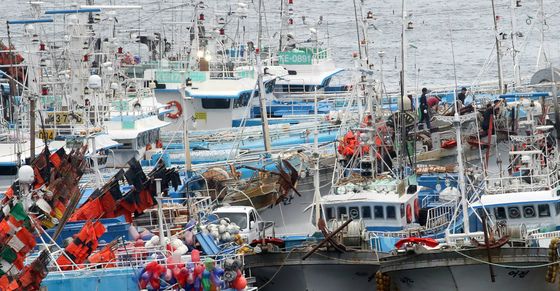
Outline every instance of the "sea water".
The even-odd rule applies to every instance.
[[[455,53],[456,73],[459,85],[475,85],[484,81],[495,81],[497,77],[495,38],[491,0],[428,0],[413,1],[407,0],[406,5],[407,22],[412,22],[413,30],[406,30],[406,87],[411,90],[424,87],[453,86],[455,77],[451,47],[452,37]],[[332,49],[332,56],[340,67],[353,67],[352,53],[357,51],[357,44],[354,0],[293,0],[294,31],[298,41],[308,40],[311,33],[309,28],[319,21],[319,17],[323,15],[323,22],[317,29],[321,40]],[[120,1],[96,0],[94,4],[142,5],[142,10],[118,10],[112,15],[104,13],[102,19],[112,16],[118,18],[117,31],[118,37],[124,39],[125,49],[135,53],[141,52],[147,60],[147,51],[143,45],[132,44],[130,29],[142,29],[141,34],[150,35],[154,32],[163,32],[163,36],[178,45],[186,39],[186,24],[171,24],[167,22],[189,22],[192,18],[194,1],[170,0],[161,1],[143,0],[124,0]],[[560,67],[560,57],[556,48],[560,46],[560,36],[557,32],[560,24],[560,13],[556,0],[543,0],[546,19],[544,25],[540,20],[539,0],[522,0],[519,7],[514,9],[516,31],[519,36],[516,45],[521,76],[528,80],[538,67],[539,49],[542,45],[549,61]],[[383,74],[387,90],[395,90],[399,88],[401,16],[401,1],[395,0],[364,1],[360,12],[360,0],[356,0],[358,15],[372,11],[375,19],[368,24],[369,58],[379,79],[382,65],[378,52],[383,51]],[[503,33],[508,38],[501,41],[504,76],[506,82],[513,80],[511,0],[495,0],[498,23],[498,34]],[[211,0],[205,1],[207,8],[202,13],[208,14],[236,12],[238,2],[250,2],[244,40],[256,42],[256,9],[250,1]],[[263,42],[275,46],[280,28],[280,1],[263,0]],[[0,9],[0,20],[31,18],[30,6],[26,0],[3,0],[11,4]],[[48,8],[70,8],[73,3],[86,4],[86,0],[77,1],[59,0],[46,0],[44,5]],[[21,43],[22,27],[13,25],[11,29],[14,44]],[[0,28],[1,39],[6,42],[6,28],[4,24]],[[234,34],[237,27],[231,24],[227,27],[226,34]],[[56,25],[51,37],[64,28],[60,25]],[[109,30],[113,27],[104,19],[106,24],[101,26]],[[548,64],[541,55],[541,66]],[[57,22],[62,24],[62,16],[56,16]],[[205,23],[215,23],[208,16]],[[303,23],[302,16],[306,16],[307,26]],[[540,41],[543,30],[544,42]]]

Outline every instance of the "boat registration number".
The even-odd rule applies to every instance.
[[[73,123],[77,124],[81,124],[84,122],[83,118],[82,113],[78,113],[74,112],[75,113],[65,112],[48,112],[46,121],[44,122],[47,124],[68,125]]]
[[[53,129],[46,129],[38,131],[38,138],[44,140],[53,140],[55,137],[55,130]]]
[[[307,65],[312,64],[312,61],[313,55],[307,52],[301,51],[291,51],[289,52],[280,52],[278,55],[280,64],[289,65]]]

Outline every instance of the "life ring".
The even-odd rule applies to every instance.
[[[176,107],[176,112],[174,113],[167,113],[166,117],[170,118],[171,119],[176,119],[180,117],[182,115],[183,111],[181,104],[177,101],[174,100],[172,101],[167,102],[167,104],[166,108],[170,109],[172,106]]]
[[[420,215],[420,207],[419,200],[417,197],[414,201],[414,214],[416,219],[418,219]]]
[[[406,215],[407,223],[412,223],[412,208],[410,204],[407,204],[406,211]]]

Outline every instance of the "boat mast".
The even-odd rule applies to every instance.
[[[185,112],[182,116],[183,133],[183,137],[185,160],[185,169],[188,174],[192,169],[192,161],[190,151],[190,144],[188,127],[188,123],[187,112]],[[180,84],[179,90],[181,97],[181,104],[185,110],[189,107],[186,105],[187,99],[185,93],[186,88],[186,84]]]
[[[354,12],[355,16],[356,32],[357,41],[359,57],[360,59],[360,63],[361,63],[363,59],[362,56],[362,51],[360,41],[360,36],[358,18],[357,9],[356,0],[353,0]]]
[[[499,86],[499,94],[502,94],[503,92],[504,87],[503,76],[501,60],[501,52],[499,36],[498,32],[497,19],[495,8],[495,0],[491,0],[492,4],[492,9],[494,25],[495,43],[496,47],[497,59],[498,70]]]
[[[260,57],[261,45],[262,17],[261,16],[262,1],[264,0],[259,0],[258,9],[259,16],[258,31],[257,48],[255,51],[257,71],[259,91],[259,99],[261,111],[261,118],[263,135],[265,150],[267,153],[271,153],[271,143],[269,131],[268,121],[268,117],[265,97],[266,93],[266,89],[264,85],[263,76],[263,70],[261,61]]]
[[[517,38],[517,24],[515,8],[517,7],[517,0],[511,0],[511,6],[510,10],[511,16],[511,24],[512,34],[511,32],[512,49],[513,63],[514,85],[521,85],[520,69],[519,65],[518,56],[518,52],[516,48]]]
[[[555,72],[554,68],[550,62],[551,79],[552,85],[552,89],[554,108],[555,123],[554,123],[556,131],[556,137],[557,145],[560,144],[560,107],[558,103],[558,98],[557,87],[555,77]]]
[[[283,40],[283,36],[284,20],[285,22],[284,15],[284,9],[285,3],[284,5],[285,0],[281,0],[280,15],[280,20],[281,18],[280,24],[279,43],[278,52],[282,51]]]
[[[400,82],[401,88],[400,103],[401,103],[398,121],[400,133],[400,154],[398,158],[400,171],[400,176],[404,179],[405,158],[406,152],[405,129],[406,127],[404,123],[405,122],[404,113],[404,102],[406,86],[405,81],[406,57],[406,41],[405,37],[406,21],[406,0],[402,0],[401,39],[401,71]]]
[[[544,31],[546,23],[546,21],[544,9],[544,0],[540,0],[539,2],[540,6],[540,16],[541,20],[540,39],[540,43],[537,60],[536,69],[538,70],[541,66],[541,56],[545,58],[543,63],[548,63],[548,58],[544,49],[544,40],[545,36],[544,35]]]
[[[468,211],[468,202],[467,198],[464,171],[463,150],[462,146],[461,133],[461,121],[460,119],[457,101],[457,90],[458,86],[456,66],[454,50],[453,39],[453,34],[451,28],[451,21],[449,21],[450,27],[450,38],[453,66],[455,86],[454,91],[454,106],[455,112],[454,117],[453,124],[455,128],[457,147],[458,176],[458,181],[459,187],[461,194],[461,203],[463,215],[463,230],[465,234],[469,234],[470,230],[469,216]]]
[[[314,158],[315,156],[314,165],[314,180],[313,178],[314,186],[314,190],[315,212],[315,225],[319,227],[319,221],[321,217],[320,196],[321,198],[320,191],[320,169],[319,160],[318,137],[319,133],[318,126],[319,121],[318,118],[318,109],[317,88],[315,88],[314,97],[314,117],[315,121],[314,136]]]

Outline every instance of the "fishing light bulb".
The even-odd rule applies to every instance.
[[[198,51],[197,53],[197,57],[200,58],[204,57],[204,51]]]
[[[205,60],[209,62],[212,58],[213,57],[209,54],[207,54],[204,58]]]

